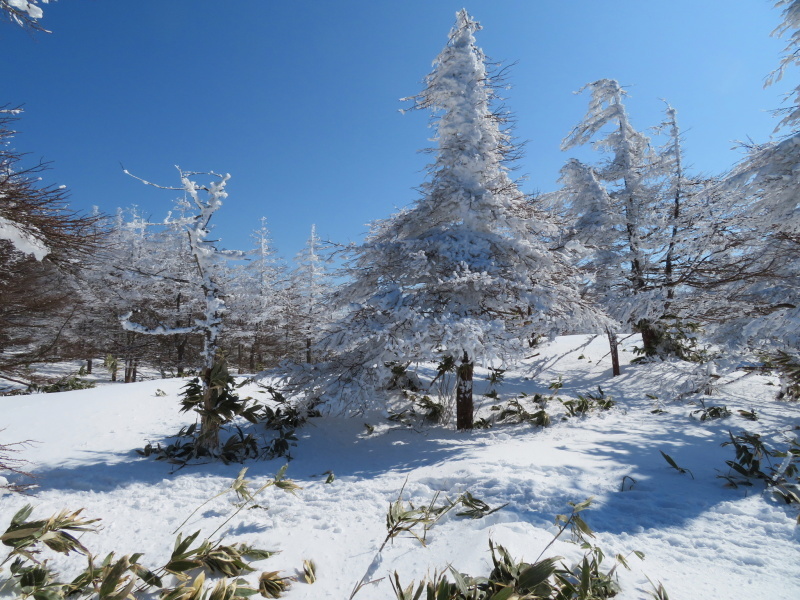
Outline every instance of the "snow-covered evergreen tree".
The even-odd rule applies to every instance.
[[[614,318],[642,333],[644,352],[648,355],[681,352],[667,341],[665,316],[673,317],[676,309],[676,289],[683,284],[681,268],[684,264],[681,245],[695,218],[682,208],[697,192],[698,184],[687,180],[682,163],[680,134],[674,109],[668,106],[666,122],[659,128],[667,134],[668,142],[660,151],[652,147],[650,139],[632,126],[624,104],[625,92],[616,80],[603,79],[584,86],[592,93],[587,114],[561,144],[564,151],[590,142],[608,157],[598,167],[589,167],[574,159],[569,161],[562,171],[563,190],[560,194],[572,218],[574,230],[573,239],[582,244],[587,252],[582,264],[592,275],[592,287]]]
[[[522,218],[527,198],[509,176],[508,159],[516,150],[506,126],[507,116],[493,111],[495,95],[483,52],[476,46],[474,36],[481,26],[463,10],[459,12],[447,44],[436,59],[423,91],[413,98],[413,108],[432,110],[437,144],[427,180],[421,187],[422,196],[409,208],[374,224],[366,241],[356,248],[345,270],[352,280],[337,295],[345,313],[318,347],[329,356],[309,380],[323,381],[319,395],[337,389],[350,409],[362,409],[391,378],[393,368],[450,357],[458,364],[456,413],[458,429],[472,428],[472,372],[475,362],[497,365],[518,356],[530,339],[568,332],[598,331],[606,322],[575,290],[574,271],[564,256],[550,250],[540,241],[544,233],[554,233],[549,222]]]
[[[326,316],[327,310],[325,299],[330,296],[332,283],[325,266],[325,262],[319,254],[320,240],[316,233],[316,226],[312,224],[310,235],[305,246],[295,259],[296,267],[292,274],[292,285],[296,289],[299,302],[298,310],[300,314],[299,332],[302,342],[305,346],[305,361],[309,363],[313,362],[312,346],[319,341],[323,323],[329,320]]]
[[[82,215],[70,209],[67,202],[67,190],[62,186],[44,186],[41,173],[47,168],[43,163],[24,166],[24,154],[13,148],[14,124],[22,109],[0,107],[0,373],[11,374],[34,362],[56,358],[65,328],[73,322],[81,303],[77,291],[80,287],[75,277],[81,264],[103,249],[106,234],[98,215]]]
[[[285,276],[285,265],[276,252],[266,218],[262,218],[260,226],[250,235],[254,245],[247,254],[248,262],[235,267],[230,288],[232,297],[229,301],[229,335],[232,339],[232,355],[237,357],[240,369],[245,368],[250,372],[274,365],[283,357],[279,349],[280,329],[281,299]]]

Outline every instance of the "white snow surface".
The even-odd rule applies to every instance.
[[[358,418],[319,417],[302,429],[286,475],[304,488],[293,495],[270,487],[257,499],[259,507],[240,512],[215,536],[282,552],[255,565],[259,570],[247,577],[254,584],[261,569],[298,577],[306,558],[316,562],[317,582],[306,585],[300,576],[285,596],[289,599],[346,598],[368,570],[375,582],[356,594],[358,600],[394,598],[388,576],[396,570],[404,585],[451,565],[461,572],[486,576],[490,570],[489,539],[506,547],[514,557],[533,561],[553,537],[555,514],[570,512],[567,503],[594,497],[593,507],[584,514],[607,558],[637,550],[646,554],[643,562],[630,556],[631,571],[618,569],[622,600],[649,597],[650,580],[660,581],[673,599],[800,599],[800,549],[795,507],[780,505],[758,487],[730,489],[717,476],[734,457],[732,447],[721,447],[729,431],[753,430],[774,444],[800,425],[800,405],[774,401],[775,380],[767,375],[737,373],[718,379],[715,395],[703,397],[707,405],[727,405],[733,416],[703,423],[689,414],[697,408],[683,400],[663,403],[666,413],[652,414],[656,402],[645,394],[667,398],[694,368],[684,363],[630,365],[632,340],[623,344],[623,376],[611,379],[605,340],[566,335],[539,349],[498,386],[500,401],[476,395],[480,415],[488,415],[491,405],[519,396],[519,392],[551,394],[546,384],[563,375],[562,399],[601,388],[618,402],[612,410],[557,422],[547,429],[509,424],[465,434],[432,426],[403,427],[375,413]],[[39,484],[30,497],[14,494],[0,495],[0,532],[26,502],[35,505],[33,518],[43,518],[63,509],[85,508],[85,517],[101,518],[102,531],[84,534],[80,540],[97,555],[144,553],[141,563],[154,568],[165,563],[174,544],[173,530],[197,507],[229,486],[243,465],[212,464],[178,469],[134,453],[148,441],[161,441],[194,418],[179,412],[178,395],[186,380],[168,379],[60,393],[0,398],[0,443],[37,440],[21,452]],[[426,548],[410,537],[397,538],[377,554],[386,535],[385,513],[400,492],[417,506],[427,504],[436,493],[453,498],[467,490],[492,506],[509,505],[482,520],[459,518],[454,510],[428,532]],[[232,492],[204,505],[181,530],[187,534],[199,529],[209,536],[236,508]],[[247,476],[255,489],[270,479],[286,460],[249,462]],[[565,537],[548,549],[546,556],[561,555],[571,565],[583,552]],[[81,556],[53,557],[52,566],[66,570],[82,564]],[[659,450],[693,473],[694,479],[669,468]],[[736,409],[756,410],[761,418],[754,423],[739,416]],[[476,393],[485,392],[484,372],[476,369]],[[560,403],[551,400],[547,411],[557,415]],[[334,471],[336,480],[327,485],[325,471]],[[257,396],[254,386],[240,390]],[[369,435],[364,422],[376,427]]]

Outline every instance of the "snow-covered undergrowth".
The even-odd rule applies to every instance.
[[[717,475],[726,474],[734,450],[721,446],[731,432],[752,431],[777,448],[800,426],[800,404],[775,402],[775,379],[759,373],[723,375],[704,399],[706,407],[726,405],[731,416],[703,421],[691,414],[699,406],[668,400],[695,366],[680,362],[624,366],[622,376],[612,379],[604,340],[568,335],[532,352],[533,356],[495,387],[500,398],[476,396],[480,417],[498,413],[490,408],[526,394],[519,402],[532,411],[532,394],[556,395],[564,400],[601,389],[617,403],[613,408],[563,420],[564,406],[554,397],[545,408],[553,418],[552,426],[500,425],[466,434],[414,422],[411,427],[377,414],[351,419],[319,416],[298,432],[299,441],[285,475],[304,488],[291,495],[272,486],[256,498],[257,506],[240,511],[214,537],[282,552],[254,565],[259,570],[248,577],[255,585],[261,570],[297,577],[286,598],[346,598],[366,573],[378,581],[359,590],[356,599],[394,598],[388,575],[396,571],[404,585],[451,566],[473,576],[487,576],[490,569],[489,540],[506,547],[515,558],[533,561],[554,537],[553,516],[569,512],[568,503],[594,497],[593,507],[583,514],[608,557],[640,550],[646,559],[628,558],[632,570],[618,569],[622,599],[645,598],[652,589],[646,577],[662,583],[672,599],[740,598],[777,600],[800,597],[800,550],[796,506],[780,504],[758,486],[729,489]],[[0,495],[0,532],[26,503],[34,504],[34,517],[44,518],[65,509],[85,508],[86,517],[102,519],[99,534],[83,534],[80,541],[97,555],[144,553],[141,563],[157,568],[168,560],[175,538],[173,531],[205,501],[230,486],[242,465],[209,464],[172,471],[171,465],[139,457],[134,450],[148,442],[162,441],[194,418],[178,412],[178,395],[185,380],[168,379],[60,393],[0,398],[0,444],[36,439],[22,454],[38,483],[32,496]],[[404,500],[425,506],[437,495],[454,499],[466,490],[492,507],[507,506],[481,519],[458,517],[453,510],[430,528],[425,547],[411,537],[398,536],[377,553],[386,536],[386,511],[401,492]],[[237,497],[233,492],[212,500],[193,515],[180,531],[210,535],[236,510]],[[255,490],[272,479],[286,459],[248,463],[247,477]],[[546,556],[562,555],[570,565],[584,553],[565,536],[549,547]],[[51,566],[67,572],[82,565],[80,557],[54,556]],[[317,581],[308,585],[301,575],[304,560],[315,561]],[[490,390],[485,371],[476,370],[476,393]],[[660,452],[664,452],[695,478],[671,468]],[[554,392],[547,385],[561,375],[564,387]],[[624,345],[625,364],[633,357],[631,339]],[[747,420],[739,410],[756,411],[758,421]],[[259,396],[254,385],[240,391]]]

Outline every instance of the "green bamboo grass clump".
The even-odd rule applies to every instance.
[[[77,536],[83,533],[97,533],[99,519],[87,519],[82,516],[83,509],[72,512],[65,510],[46,519],[30,519],[33,509],[29,504],[15,514],[7,530],[0,535],[0,541],[10,552],[0,564],[0,596],[9,595],[26,600],[78,600],[86,598],[101,600],[123,600],[159,596],[161,600],[244,600],[256,594],[269,598],[279,598],[294,578],[283,576],[277,571],[262,572],[256,587],[241,577],[257,570],[251,563],[270,558],[276,551],[260,549],[243,543],[224,544],[211,538],[244,508],[254,506],[255,498],[266,489],[273,486],[292,494],[301,488],[285,476],[285,466],[273,478],[256,490],[251,489],[244,468],[230,486],[201,505],[172,533],[178,533],[169,559],[161,568],[151,569],[141,563],[142,553],[118,557],[113,552],[102,558],[93,554]],[[214,499],[233,491],[238,500],[235,511],[216,528],[210,537],[202,538],[199,530],[187,535],[178,532],[198,510]],[[85,567],[77,576],[68,581],[52,568],[42,556],[46,550],[65,555],[75,554],[84,557]],[[312,583],[317,579],[313,561],[305,561],[303,570],[306,583]],[[166,575],[178,581],[177,585],[168,587]],[[214,583],[206,581],[207,577],[222,578]]]
[[[579,514],[591,507],[591,498],[579,503],[570,503],[572,513],[557,515],[555,521],[559,531],[532,563],[514,559],[506,549],[490,540],[489,545],[493,568],[487,576],[474,577],[460,572],[451,566],[444,573],[436,573],[418,583],[412,582],[404,587],[396,570],[390,579],[396,600],[604,600],[616,596],[620,590],[615,573],[619,566],[629,569],[628,559],[632,554],[643,560],[642,552],[632,551],[628,556],[616,555],[610,568],[603,567],[606,556],[600,548],[588,540],[596,536]],[[574,542],[580,544],[586,551],[582,559],[572,567],[567,566],[560,556],[542,558],[551,545],[567,531],[571,533]],[[657,600],[669,600],[660,582],[651,596]]]

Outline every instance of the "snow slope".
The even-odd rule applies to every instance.
[[[346,598],[363,575],[380,580],[361,589],[356,599],[394,598],[387,575],[396,570],[405,585],[450,565],[473,576],[489,574],[489,539],[508,548],[513,556],[533,561],[554,536],[553,516],[570,511],[567,503],[595,497],[593,508],[584,514],[607,556],[641,550],[645,561],[630,557],[631,571],[620,569],[621,599],[648,598],[650,580],[661,581],[672,599],[795,599],[800,597],[800,548],[795,507],[780,505],[758,488],[727,489],[717,476],[734,456],[731,447],[721,447],[728,433],[748,429],[776,443],[800,426],[800,405],[775,402],[772,377],[739,373],[719,379],[716,394],[704,397],[706,404],[727,405],[733,416],[702,422],[689,414],[697,408],[685,401],[663,401],[676,393],[694,366],[676,362],[624,367],[622,376],[612,379],[604,341],[567,335],[541,349],[499,386],[500,400],[478,397],[481,415],[490,415],[490,407],[522,393],[551,393],[546,385],[561,374],[565,385],[557,394],[564,399],[601,387],[618,402],[612,410],[557,422],[545,430],[528,425],[501,425],[467,434],[423,425],[407,427],[374,414],[358,419],[319,417],[302,429],[286,475],[304,488],[293,495],[270,487],[258,499],[259,507],[240,512],[216,536],[282,552],[254,566],[297,576],[305,558],[317,565],[317,583],[296,582],[285,596],[291,599]],[[172,473],[169,465],[140,457],[133,452],[147,441],[159,441],[194,419],[178,412],[177,396],[184,381],[169,379],[45,395],[0,397],[0,443],[38,439],[22,453],[38,477],[34,496],[0,495],[0,526],[4,530],[12,515],[29,501],[35,505],[34,516],[45,517],[64,508],[86,508],[85,516],[102,518],[102,531],[81,538],[95,554],[144,552],[143,564],[160,567],[171,552],[175,530],[198,506],[230,485],[242,466],[218,464],[188,467]],[[453,498],[467,490],[492,506],[508,505],[487,517],[473,521],[449,513],[428,532],[426,548],[410,537],[397,538],[377,553],[386,536],[385,511],[401,492],[416,505],[427,504],[436,493]],[[212,533],[235,509],[236,495],[226,494],[202,507],[181,531]],[[248,463],[247,476],[256,488],[270,479],[286,460]],[[564,537],[546,552],[575,562],[583,552]],[[672,470],[658,451],[664,451],[695,477]],[[761,418],[754,423],[739,416],[735,409],[755,409]],[[81,559],[55,557],[53,565],[67,569]],[[485,373],[476,372],[476,391],[483,391]],[[553,399],[547,409],[555,416],[561,405]],[[325,483],[327,470],[336,474],[333,483]],[[658,404],[667,412],[652,414]]]

